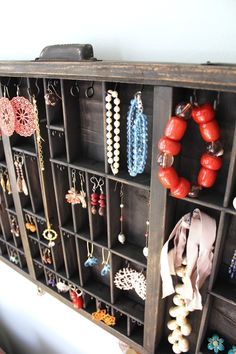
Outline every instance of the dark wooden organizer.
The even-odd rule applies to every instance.
[[[13,192],[12,196],[1,191],[0,237],[1,259],[72,308],[68,293],[58,293],[55,287],[48,285],[48,279],[63,280],[83,291],[84,309],[79,312],[89,318],[99,306],[106,308],[118,319],[114,328],[98,323],[105,329],[137,349],[141,353],[171,353],[171,348],[167,341],[168,331],[165,323],[169,320],[168,312],[172,299],[161,300],[160,261],[161,247],[179,218],[195,208],[199,208],[215,218],[217,223],[217,234],[212,273],[202,290],[204,305],[203,312],[197,311],[191,314],[190,320],[194,330],[190,337],[190,353],[206,352],[207,338],[216,332],[224,337],[228,347],[236,342],[235,310],[236,306],[236,282],[230,280],[227,272],[236,244],[235,234],[236,212],[231,203],[236,193],[236,70],[234,66],[178,65],[152,63],[92,62],[71,63],[45,62],[0,62],[1,84],[9,83],[10,98],[16,95],[16,84],[20,84],[20,94],[28,98],[28,88],[34,93],[36,80],[41,92],[37,97],[41,130],[43,136],[47,178],[47,192],[51,222],[58,232],[57,244],[51,249],[53,264],[45,264],[42,259],[43,251],[48,244],[41,235],[46,226],[43,209],[35,141],[35,137],[24,138],[14,134],[10,139],[4,135],[0,144],[0,169],[8,170]],[[156,161],[158,140],[163,134],[166,123],[178,102],[188,99],[196,88],[199,102],[213,101],[220,91],[220,97],[217,115],[225,150],[223,165],[213,189],[203,191],[197,199],[178,200],[172,197],[162,187],[157,178],[158,167]],[[133,178],[128,175],[126,164],[126,114],[130,100],[137,90],[142,90],[144,108],[149,124],[149,144],[147,165],[144,174]],[[112,175],[106,159],[104,98],[107,90],[116,88],[121,99],[121,170],[117,176]],[[179,174],[193,180],[199,168],[199,158],[204,148],[195,124],[189,123],[188,130],[183,140],[183,151],[177,162]],[[132,291],[123,291],[116,288],[113,282],[115,273],[127,264],[147,275],[147,298],[145,302]],[[93,175],[104,179],[104,190],[107,196],[106,216],[91,215],[89,198],[92,188],[90,179]],[[71,205],[65,202],[65,194],[72,185],[71,170],[76,172],[79,185],[79,173],[83,173],[85,181],[84,186],[87,196],[88,209],[82,209],[80,205]],[[87,257],[86,241],[94,245],[94,254],[101,260],[103,248],[111,253],[111,273],[105,277],[100,276],[101,264],[91,268],[84,268],[84,262]],[[24,156],[24,171],[30,196],[19,195],[17,191],[13,158],[18,152]],[[128,243],[122,245],[116,241],[119,231],[120,201],[119,190],[122,182],[125,194],[124,209],[125,219],[124,228]],[[44,97],[48,82],[53,82],[61,99],[55,107],[45,106]],[[147,217],[150,221],[149,255],[148,260],[141,254],[145,243],[145,229]],[[20,229],[20,237],[17,241],[10,231],[10,215],[16,216]],[[26,215],[31,215],[36,226],[36,233],[28,232],[25,227]],[[13,249],[19,257],[18,266],[9,261]],[[78,95],[72,97],[70,88],[77,84],[81,90]],[[85,92],[93,84],[94,96],[87,99]]]

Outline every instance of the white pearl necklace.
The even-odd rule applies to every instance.
[[[107,149],[108,164],[110,165],[113,174],[115,175],[119,172],[120,148],[120,110],[119,103],[120,105],[120,100],[118,97],[118,92],[116,91],[108,90],[105,98],[106,104],[106,123],[107,123],[106,127]],[[113,107],[114,113],[114,130],[113,127],[113,121],[112,116],[113,118],[112,107],[112,100],[113,98],[114,109]],[[112,133],[113,130],[113,135]]]

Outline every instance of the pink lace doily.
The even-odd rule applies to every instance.
[[[19,135],[27,137],[32,135],[35,132],[36,128],[36,122],[34,110],[33,106],[30,101],[25,98],[21,96],[17,96],[17,97],[12,98],[11,103],[13,107],[15,115],[15,130]]]
[[[8,136],[10,136],[13,134],[15,127],[15,116],[13,108],[8,98],[2,97],[4,98],[0,98],[0,126],[2,133]]]

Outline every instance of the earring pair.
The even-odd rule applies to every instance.
[[[25,226],[27,230],[28,230],[33,233],[36,232],[36,227],[34,221],[33,223],[33,219],[32,216],[31,216],[27,214],[25,215],[26,221]]]
[[[98,258],[94,257],[93,254],[93,244],[91,244],[91,248],[90,249],[90,244],[91,243],[87,242],[87,259],[84,263],[84,266],[87,267],[93,267],[93,266],[98,264],[99,263]],[[103,276],[107,275],[110,271],[110,267],[111,269],[109,262],[110,256],[110,252],[109,250],[106,258],[105,255],[105,251],[103,247],[102,249],[102,263],[103,267],[101,271],[101,275]]]
[[[97,311],[92,313],[92,320],[98,321],[102,321],[103,322],[107,325],[110,326],[114,326],[116,323],[116,318],[108,313],[106,309],[100,309],[100,307]]]
[[[97,213],[97,206],[98,208],[98,213],[100,216],[104,216],[105,214],[106,200],[106,196],[103,191],[104,180],[101,176],[98,180],[94,175],[90,180],[93,185],[92,190],[92,194],[90,195],[91,211],[93,215],[96,215]],[[100,196],[97,192],[96,194],[96,190],[99,188],[100,190]]]
[[[84,174],[81,172],[79,172],[80,182],[80,192],[77,191],[76,186],[76,170],[73,169],[72,172],[72,188],[69,189],[68,192],[65,197],[67,202],[71,204],[81,204],[82,208],[86,208],[87,207],[86,198],[86,194],[84,190],[84,185],[85,181]]]
[[[0,173],[0,182],[3,192],[10,194],[12,193],[12,191],[10,181],[7,170],[5,170],[5,173],[1,168]]]

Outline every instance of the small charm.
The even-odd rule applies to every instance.
[[[42,252],[42,261],[46,264],[50,264],[51,266],[52,262],[52,257],[50,249],[46,248],[44,248]]]
[[[73,304],[74,308],[79,309],[83,308],[83,303],[82,290],[79,294],[75,288],[71,288],[70,292],[69,292],[71,300]]]
[[[36,227],[34,221],[33,223],[33,219],[30,215],[26,214],[25,216],[26,220],[25,226],[27,230],[28,230],[33,233],[37,232],[36,231]]]
[[[57,103],[61,100],[61,98],[58,94],[53,84],[49,81],[47,87],[46,94],[44,96],[45,102],[47,106],[50,106],[55,107]]]
[[[49,241],[48,246],[49,247],[53,247],[55,246],[55,242],[54,241],[56,240],[57,236],[57,232],[55,230],[51,229],[50,223],[47,228],[47,229],[44,230],[42,234],[45,239]]]
[[[230,264],[228,272],[231,278],[232,279],[236,279],[236,248],[235,250],[233,256],[231,260],[231,264]]]
[[[90,200],[91,206],[91,212],[94,216],[95,214],[96,216],[97,210],[96,206],[98,205],[98,203],[99,196],[96,192],[97,186],[98,188],[99,183],[96,177],[94,175],[90,180],[93,185],[92,190],[93,193],[90,196],[91,202]]]
[[[143,254],[147,259],[148,255],[148,246],[149,230],[149,220],[146,221],[146,225],[145,240],[145,247],[143,249]],[[149,203],[148,204],[149,206]]]
[[[106,314],[106,310],[104,309],[100,310],[100,309],[96,311],[97,312],[92,313],[92,320],[98,321],[102,321]]]
[[[16,252],[17,251],[12,251],[11,249],[10,253],[10,257],[9,258],[11,262],[16,264],[17,265],[19,264],[19,260],[18,255]]]
[[[208,350],[213,350],[215,354],[216,353],[217,353],[221,351],[224,351],[225,348],[223,344],[224,343],[224,339],[221,338],[217,335],[213,335],[212,337],[207,339],[208,341],[209,342],[207,346]]]
[[[228,351],[228,354],[236,354],[236,345],[231,346],[233,347]]]
[[[59,292],[68,292],[70,290],[70,286],[65,284],[64,280],[63,283],[59,278],[59,280],[56,284],[56,286]]]
[[[93,244],[91,244],[91,251],[90,248],[88,240],[87,243],[87,257],[88,257],[86,261],[84,262],[84,266],[87,267],[91,267],[98,264],[98,260],[97,258],[93,256]]]
[[[76,172],[73,168],[72,173],[72,183],[73,187],[68,190],[68,192],[65,197],[66,197],[66,201],[71,204],[80,204],[81,202],[80,195],[76,189]]]
[[[50,287],[55,287],[56,285],[56,279],[55,274],[54,274],[50,272],[48,273],[47,274],[48,281],[47,279],[47,285],[52,286]]]
[[[98,202],[99,206],[98,214],[101,216],[104,216],[105,215],[106,199],[106,195],[104,194],[102,186],[104,185],[104,179],[102,178],[100,178],[98,182],[98,185],[100,189],[100,194]]]
[[[124,201],[123,184],[121,184],[120,189],[120,232],[118,236],[118,241],[122,244],[124,244],[126,240],[126,238],[123,231],[123,217]]]
[[[101,275],[104,276],[106,276],[110,271],[110,266],[109,262],[110,256],[110,251],[108,251],[107,259],[105,259],[104,249],[102,247],[102,263],[103,267],[101,271]]]

